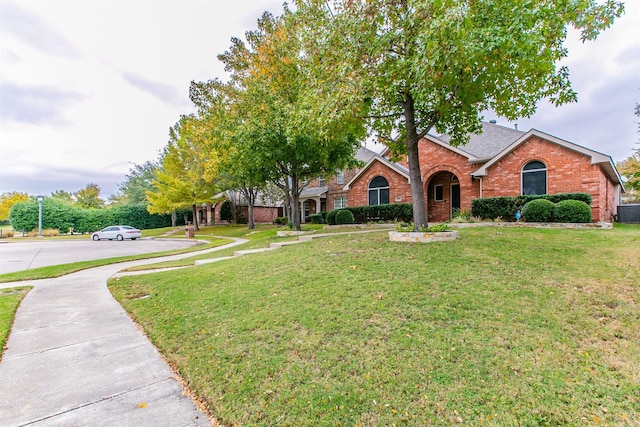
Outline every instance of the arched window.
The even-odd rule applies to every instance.
[[[525,165],[522,171],[522,195],[532,195],[547,194],[547,169],[544,163],[537,161],[532,161]]]
[[[389,186],[388,182],[385,178],[381,176],[377,176],[371,181],[369,185],[368,196],[368,204],[370,205],[389,204]]]

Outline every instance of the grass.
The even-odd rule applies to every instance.
[[[260,224],[253,230],[248,230],[246,225],[237,225],[208,227],[203,230],[200,235],[205,235],[209,232],[211,236],[243,238],[249,241],[240,247],[234,247],[210,253],[195,255],[192,257],[171,261],[164,261],[152,264],[131,267],[122,271],[138,271],[177,267],[192,266],[196,260],[232,256],[236,250],[247,250],[267,247],[273,242],[283,242],[297,240],[297,236],[283,237],[277,237],[278,226]],[[362,229],[353,227],[333,228],[324,229],[322,225],[314,225],[306,224],[304,229],[317,234],[338,233],[342,233],[352,231],[362,231]]]
[[[4,347],[10,331],[15,313],[21,301],[31,288],[29,287],[17,287],[19,288],[4,289],[0,289],[0,362],[2,357]]]
[[[389,242],[385,233],[357,234],[320,239],[275,251],[174,271],[110,280],[110,289],[221,423],[228,425],[325,425],[340,426],[415,425],[639,425],[640,415],[640,226],[618,226],[613,230],[562,230],[483,228],[462,230],[458,241],[421,245]]]

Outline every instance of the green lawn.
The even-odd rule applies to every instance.
[[[8,337],[15,313],[19,304],[30,289],[29,287],[18,287],[20,288],[4,289],[0,289],[0,360],[1,360],[4,347],[6,340]]]
[[[639,425],[640,413],[640,226],[618,226],[613,230],[547,230],[492,227],[460,230],[461,239],[450,243],[410,244],[388,242],[386,232],[328,237],[274,251],[176,271],[110,280],[110,289],[221,423],[228,425],[325,425],[329,426],[432,425]]]

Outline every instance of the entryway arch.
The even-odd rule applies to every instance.
[[[460,173],[451,167],[452,170],[447,169],[443,170],[435,170],[423,179],[424,185],[424,191],[427,208],[428,221],[433,222],[442,222],[451,220],[456,212],[460,210],[461,206]]]

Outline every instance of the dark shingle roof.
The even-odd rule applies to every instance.
[[[368,149],[364,147],[359,147],[356,152],[355,157],[357,160],[364,162],[362,163],[367,163],[370,159],[376,155],[377,155],[377,153]]]
[[[457,147],[460,150],[470,154],[480,159],[488,159],[492,158],[521,137],[525,132],[511,128],[486,122],[482,122],[482,133],[478,134],[472,134],[468,143]],[[440,135],[438,139],[448,144],[451,138],[447,135]]]

